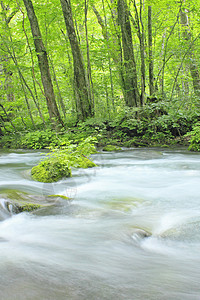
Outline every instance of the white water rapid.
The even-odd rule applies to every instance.
[[[200,154],[190,153],[186,150],[154,149],[133,149],[115,153],[101,153],[93,156],[94,161],[98,164],[98,168],[83,170],[73,170],[73,177],[54,184],[45,184],[33,181],[30,177],[30,170],[41,158],[41,153],[29,151],[0,152],[0,190],[12,189],[36,195],[60,194],[71,197],[72,201],[60,200],[52,207],[39,210],[33,213],[22,213],[15,215],[3,196],[0,201],[0,300],[7,300],[104,300],[200,300]]]

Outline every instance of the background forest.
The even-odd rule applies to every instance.
[[[143,0],[103,0],[99,1],[87,0],[46,0],[42,1],[20,0],[5,0],[1,2],[0,25],[0,126],[1,144],[5,146],[13,146],[13,136],[17,147],[22,145],[28,148],[40,148],[56,142],[55,130],[60,137],[60,144],[66,139],[73,139],[74,133],[79,139],[91,135],[96,136],[103,143],[109,138],[111,144],[122,144],[126,146],[175,143],[181,142],[188,132],[193,150],[199,150],[200,128],[198,122],[200,114],[200,37],[200,3],[189,0],[182,1],[162,0],[153,1]]]

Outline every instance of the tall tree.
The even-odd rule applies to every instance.
[[[92,105],[90,96],[89,85],[86,75],[82,56],[75,29],[74,24],[71,4],[70,0],[60,0],[64,18],[67,32],[71,47],[73,57],[74,77],[74,85],[76,100],[76,107],[78,119],[84,120],[89,117],[91,117],[94,113],[92,110]]]
[[[138,32],[138,36],[140,45],[140,49],[141,67],[141,91],[140,100],[141,106],[142,106],[144,102],[145,88],[145,48],[145,44],[144,27],[142,14],[143,8],[143,4],[142,0],[140,0],[140,4],[139,13],[138,11],[136,3],[136,1],[134,0],[135,16],[136,22],[134,22],[134,24],[136,27]]]
[[[124,59],[123,63],[124,71],[124,76],[125,80],[124,81],[125,99],[126,105],[130,107],[137,106],[139,105],[140,101],[140,99],[138,89],[137,76],[136,65],[133,47],[132,34],[131,26],[129,16],[129,10],[127,5],[126,0],[118,0],[118,18],[119,24],[121,28],[122,41],[123,55]]]
[[[188,13],[190,12],[186,9],[181,9],[180,11],[181,23],[183,30],[183,36],[184,40],[188,43],[191,43],[192,47],[191,47],[189,52],[187,56],[189,57],[188,62],[191,75],[193,82],[193,88],[195,93],[199,98],[200,96],[200,75],[198,67],[196,58],[194,52],[194,44],[192,44],[192,34],[190,29],[189,18]]]
[[[152,44],[152,7],[150,6],[148,6],[148,43],[149,61],[149,89],[150,95],[151,97],[154,93],[154,78],[153,65],[153,61]]]
[[[10,102],[14,101],[13,84],[12,75],[13,75],[11,70],[8,69],[8,63],[9,59],[7,54],[5,52],[4,55],[0,57],[2,62],[1,64],[2,70],[4,73],[5,79],[4,88],[6,91],[7,96],[7,100]],[[15,10],[11,12],[9,5],[5,5],[3,1],[1,1],[0,6],[1,4],[2,14],[2,20],[4,24],[4,27],[8,27],[12,19],[17,12],[17,10]]]
[[[63,124],[56,102],[53,86],[50,71],[47,53],[43,42],[41,33],[36,15],[34,10],[33,5],[31,0],[23,0],[25,6],[27,11],[27,13],[31,27],[31,29],[34,41],[35,48],[38,60],[41,76],[43,86],[49,114],[50,119],[52,123],[52,124],[56,125]]]

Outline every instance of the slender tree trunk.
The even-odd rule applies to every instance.
[[[32,92],[29,88],[20,69],[18,63],[13,46],[10,50],[8,43],[7,45],[7,42],[4,43],[6,47],[10,57],[13,61],[17,69],[21,83],[23,92],[24,92],[25,100],[27,107],[30,118],[34,128],[35,128],[35,124],[34,121],[30,107],[29,101],[26,93],[25,86]],[[10,34],[10,39],[12,45],[12,38]],[[3,41],[3,38],[1,34],[0,34],[1,37]]]
[[[88,38],[88,28],[87,24],[88,6],[88,2],[89,1],[85,0],[85,31],[86,39],[87,57],[87,72],[88,90],[88,97],[90,100],[90,101],[92,108],[93,113],[94,111],[95,106],[94,97],[94,89],[92,77],[91,63],[90,58],[90,50]]]
[[[122,39],[123,57],[124,58],[123,62],[124,72],[124,81],[125,99],[126,105],[130,107],[137,106],[139,105],[140,101],[140,99],[137,84],[137,75],[136,66],[133,48],[132,35],[130,22],[129,17],[129,11],[126,3],[125,0],[118,0],[118,18],[119,24],[121,28]]]
[[[195,93],[199,98],[200,96],[200,75],[199,70],[197,65],[197,61],[194,52],[194,45],[193,43],[188,54],[188,62],[191,75],[193,82],[193,88]],[[180,9],[181,24],[183,29],[183,36],[185,40],[187,43],[191,43],[192,41],[192,34],[190,30],[188,14],[187,10]]]
[[[71,4],[70,0],[60,0],[66,27],[72,51],[73,58],[74,74],[74,84],[76,99],[76,107],[78,118],[79,119],[84,120],[89,117],[93,116],[92,107],[90,100],[88,96],[88,88],[84,65],[75,29],[73,19]]]
[[[1,122],[0,124],[0,136],[3,136],[3,133],[1,127]]]
[[[102,18],[100,14],[96,8],[95,5],[92,5],[93,10],[97,18],[98,22],[102,29],[102,34],[104,38],[107,47],[108,53],[108,61],[110,77],[111,91],[112,101],[113,111],[115,111],[114,93],[113,78],[111,64],[111,57],[112,57],[114,62],[119,69],[119,65],[118,67],[120,61],[116,54],[116,48],[114,49],[115,51],[109,47],[109,35],[107,25],[107,20],[106,16],[104,0],[102,0],[103,9],[104,15],[104,21]],[[115,43],[116,45],[116,40]],[[121,74],[120,75],[121,77]]]
[[[171,96],[170,100],[172,100],[173,93],[176,85],[179,74],[183,66],[183,63],[185,59],[188,55],[193,47],[193,46],[195,42],[200,36],[200,34],[192,41],[191,42],[187,50],[183,56],[179,67],[177,71],[176,75],[172,89]],[[189,91],[189,86],[188,89]]]
[[[106,13],[104,0],[102,0],[103,10],[104,14],[105,28],[106,43],[108,52],[108,61],[110,77],[111,91],[111,95],[113,111],[115,111],[115,107],[114,94],[113,77],[112,74],[111,59],[110,55],[111,53],[109,45],[109,37],[108,30]],[[109,113],[109,118],[110,116],[110,111]]]
[[[144,35],[144,27],[142,19],[142,13],[143,5],[141,0],[140,1],[140,13],[138,13],[136,2],[135,0],[134,1],[135,12],[136,18],[136,22],[137,22],[136,26],[137,28],[140,45],[140,49],[141,67],[141,88],[140,103],[142,107],[144,103],[145,85],[145,72],[146,74],[145,65],[145,54]]]
[[[115,33],[109,34],[107,23],[106,13],[105,9],[104,0],[102,0],[103,7],[104,13],[104,21],[102,18],[100,14],[94,5],[92,5],[93,10],[97,18],[98,22],[102,29],[102,34],[106,42],[109,54],[109,69],[110,75],[111,89],[113,108],[114,112],[115,110],[115,104],[114,100],[115,98],[114,93],[113,74],[111,66],[111,58],[112,58],[119,75],[121,90],[122,88],[123,98],[125,99],[124,83],[125,81],[123,72],[122,61],[122,56],[121,39],[117,24],[117,5],[115,8],[114,4],[115,4],[113,0],[111,0],[111,4],[114,6],[112,8],[108,2],[107,3],[108,5],[110,10]],[[111,46],[108,45],[111,44]]]
[[[42,82],[46,99],[49,115],[51,121],[54,126],[61,124],[63,125],[63,123],[56,103],[54,91],[50,73],[49,64],[47,54],[42,38],[37,18],[34,10],[33,5],[31,0],[23,0],[25,6],[27,11],[27,13],[31,27],[31,29],[34,41],[35,48],[37,55],[40,70]]]
[[[154,79],[153,62],[152,45],[152,7],[150,6],[148,6],[148,43],[149,61],[149,85],[150,97],[153,96],[155,90],[154,89]]]
[[[163,39],[163,46],[164,50],[163,57],[162,74],[161,84],[162,94],[163,98],[165,96],[164,83],[165,68],[166,64],[167,50],[169,40],[172,35],[177,24],[179,20],[179,14],[181,10],[182,3],[181,1],[179,11],[177,15],[176,19],[172,27],[171,28],[171,29],[167,38],[166,37],[166,35],[164,32]],[[165,37],[166,39],[166,43],[165,41]]]
[[[55,82],[57,88],[58,94],[58,101],[60,108],[63,113],[65,120],[66,118],[66,110],[62,96],[61,92],[57,78],[54,66],[53,60],[49,55],[49,60],[50,62],[53,75],[53,78]]]
[[[30,51],[32,67],[31,69],[33,85],[35,94],[35,97],[32,91],[24,79],[23,80],[30,93],[32,97],[36,107],[39,113],[39,114],[44,126],[45,126],[45,121],[42,112],[40,108],[40,103],[39,105],[37,90],[36,85],[37,81],[35,75],[34,65],[33,52],[29,42],[29,40],[25,27],[25,15],[21,8],[20,8],[21,14],[22,12],[23,19],[22,23],[23,31],[25,35],[29,51]],[[14,54],[16,62],[17,64],[17,59],[15,55]],[[17,0],[17,2],[19,7],[20,7],[18,2]],[[14,48],[13,51],[14,53]]]
[[[17,131],[12,121],[11,119],[10,121],[10,119],[6,111],[6,110],[2,104],[0,104],[0,106],[2,109],[6,117],[8,122],[10,122],[10,123],[12,126],[15,132],[16,131]]]
[[[8,57],[5,53],[4,55],[1,60],[2,60],[2,67],[5,77],[4,87],[5,89],[8,102],[13,102],[15,98],[14,96],[13,89],[12,71],[9,70],[8,65],[9,58]],[[10,12],[10,7],[5,5],[3,1],[1,1],[2,15],[2,20],[5,25],[5,27],[8,27],[10,22],[14,16],[17,12],[17,10],[15,10],[12,12]],[[10,14],[7,16],[8,12]]]

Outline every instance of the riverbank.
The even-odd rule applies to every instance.
[[[41,149],[59,147],[65,146],[69,143],[77,143],[91,136],[96,138],[97,142],[97,147],[103,147],[107,145],[114,145],[120,147],[139,147],[166,146],[180,145],[189,146],[192,139],[192,150],[200,150],[200,135],[199,116],[197,112],[179,111],[173,111],[169,109],[161,103],[145,105],[144,109],[130,109],[124,110],[109,119],[97,118],[92,118],[88,119],[84,122],[66,122],[65,127],[61,127],[56,131],[51,128],[50,124],[45,127],[42,124],[35,128],[31,128],[27,131],[3,131],[0,140],[0,147],[3,148]]]
[[[57,132],[50,129],[44,130],[39,130],[27,132],[28,131],[9,134],[0,137],[0,148],[21,149],[42,149],[66,146],[69,143],[77,143],[90,136],[96,138],[98,148],[102,148],[108,145],[113,145],[119,147],[124,147],[128,148],[133,147],[167,147],[176,145],[189,146],[191,140],[185,134],[181,135],[173,134],[170,132],[163,132],[159,131],[150,133],[147,131],[140,132],[119,126],[112,126],[102,123],[101,126],[89,126],[88,124],[84,124]]]

